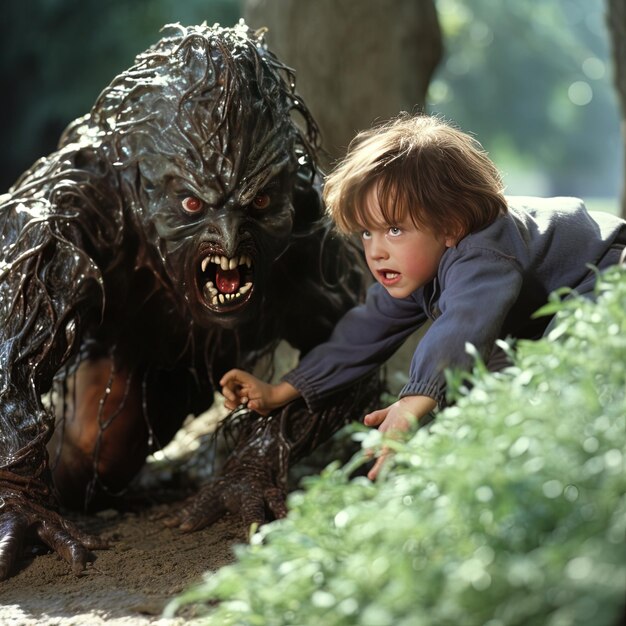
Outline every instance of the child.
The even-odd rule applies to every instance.
[[[241,403],[264,415],[302,395],[310,409],[314,411],[327,395],[366,375],[389,358],[411,333],[429,320],[433,322],[418,345],[411,363],[409,378],[396,403],[365,416],[365,423],[382,431],[407,430],[411,418],[419,420],[436,407],[445,405],[445,368],[470,369],[474,363],[465,346],[472,343],[490,369],[497,370],[507,363],[495,345],[497,338],[540,338],[550,320],[531,317],[555,289],[568,285],[582,295],[593,296],[596,273],[588,264],[601,270],[618,262],[626,241],[626,222],[608,214],[589,213],[578,198],[504,198],[500,174],[477,141],[436,117],[402,115],[383,126],[360,133],[352,143],[345,159],[326,181],[324,195],[330,215],[342,234],[360,232],[367,264],[377,282],[370,287],[365,303],[352,309],[339,321],[330,339],[310,352],[276,385],[265,384],[242,370],[231,370],[220,380],[229,410]],[[384,459],[384,452],[367,476],[376,478]]]

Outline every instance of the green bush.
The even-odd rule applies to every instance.
[[[344,468],[332,464],[319,476],[307,479],[304,490],[290,495],[288,518],[266,525],[253,535],[249,546],[236,547],[237,562],[207,576],[204,584],[187,592],[167,607],[170,616],[185,604],[221,600],[207,612],[206,623],[270,626],[276,624],[360,625],[365,626],[574,625],[613,626],[624,607],[626,577],[626,272],[615,268],[599,283],[597,304],[576,298],[560,303],[555,295],[546,311],[558,310],[556,326],[547,339],[517,344],[513,368],[492,376],[479,365],[472,376],[472,391],[460,387],[457,404],[441,413],[430,429],[417,430],[406,442],[391,442],[397,453],[378,483],[348,477],[363,455]],[[355,428],[365,447],[380,443],[378,431]]]

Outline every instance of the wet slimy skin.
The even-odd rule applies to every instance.
[[[349,246],[330,234],[321,203],[316,158],[318,135],[314,120],[294,90],[293,73],[268,52],[261,36],[241,24],[234,28],[174,26],[104,90],[89,114],[71,124],[61,138],[58,151],[37,161],[0,200],[0,580],[10,576],[26,542],[42,541],[80,572],[103,542],[82,532],[58,514],[58,502],[81,507],[125,486],[140,468],[149,452],[168,442],[187,416],[206,410],[212,401],[215,381],[232,366],[249,368],[284,339],[303,353],[327,338],[339,317],[358,300],[363,275]],[[241,409],[235,446],[219,475],[168,517],[167,524],[189,531],[209,525],[227,512],[240,512],[246,524],[284,515],[287,466],[313,449],[349,419],[362,417],[376,394],[372,384],[363,383],[345,391],[323,411],[313,414],[299,401],[266,418]]]

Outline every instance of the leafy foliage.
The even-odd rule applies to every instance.
[[[600,280],[597,303],[574,298],[560,302],[556,294],[545,310],[558,310],[555,326],[546,340],[519,343],[512,368],[494,376],[477,367],[469,385],[457,380],[458,403],[439,415],[429,430],[420,429],[404,442],[390,442],[397,454],[378,483],[348,476],[363,459],[362,453],[344,468],[332,464],[318,477],[308,479],[304,490],[291,494],[288,518],[265,526],[252,536],[250,545],[236,547],[238,562],[207,576],[204,584],[185,593],[167,608],[170,615],[184,604],[221,600],[207,615],[207,624],[306,624],[382,626],[509,625],[612,625],[623,610],[626,571],[626,271],[615,268]],[[378,432],[355,429],[365,448],[381,443]]]

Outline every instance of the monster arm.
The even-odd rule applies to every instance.
[[[91,310],[100,315],[103,302],[102,278],[99,268],[85,249],[102,230],[95,204],[97,197],[89,194],[89,184],[79,185],[77,179],[87,177],[66,172],[62,167],[23,180],[19,189],[0,206],[0,230],[3,240],[3,257],[0,272],[0,580],[9,577],[27,535],[32,534],[67,560],[76,572],[81,570],[89,558],[88,550],[104,545],[101,541],[84,534],[53,511],[56,503],[49,485],[46,445],[53,428],[53,417],[40,398],[50,387],[55,374],[74,352]],[[86,214],[77,208],[81,205],[95,210]]]
[[[9,576],[28,532],[34,532],[38,538],[71,563],[75,571],[82,569],[89,558],[88,550],[99,546],[102,542],[81,533],[51,510],[55,506],[47,476],[47,458],[45,445],[53,427],[53,416],[43,407],[40,397],[42,392],[49,388],[52,377],[73,349],[79,321],[78,308],[68,307],[63,303],[61,277],[65,273],[70,280],[90,272],[74,248],[50,236],[49,225],[38,224],[27,230],[21,241],[28,244],[27,249],[5,266],[2,284],[2,321],[0,347],[0,494],[3,506],[0,510],[0,580]]]

